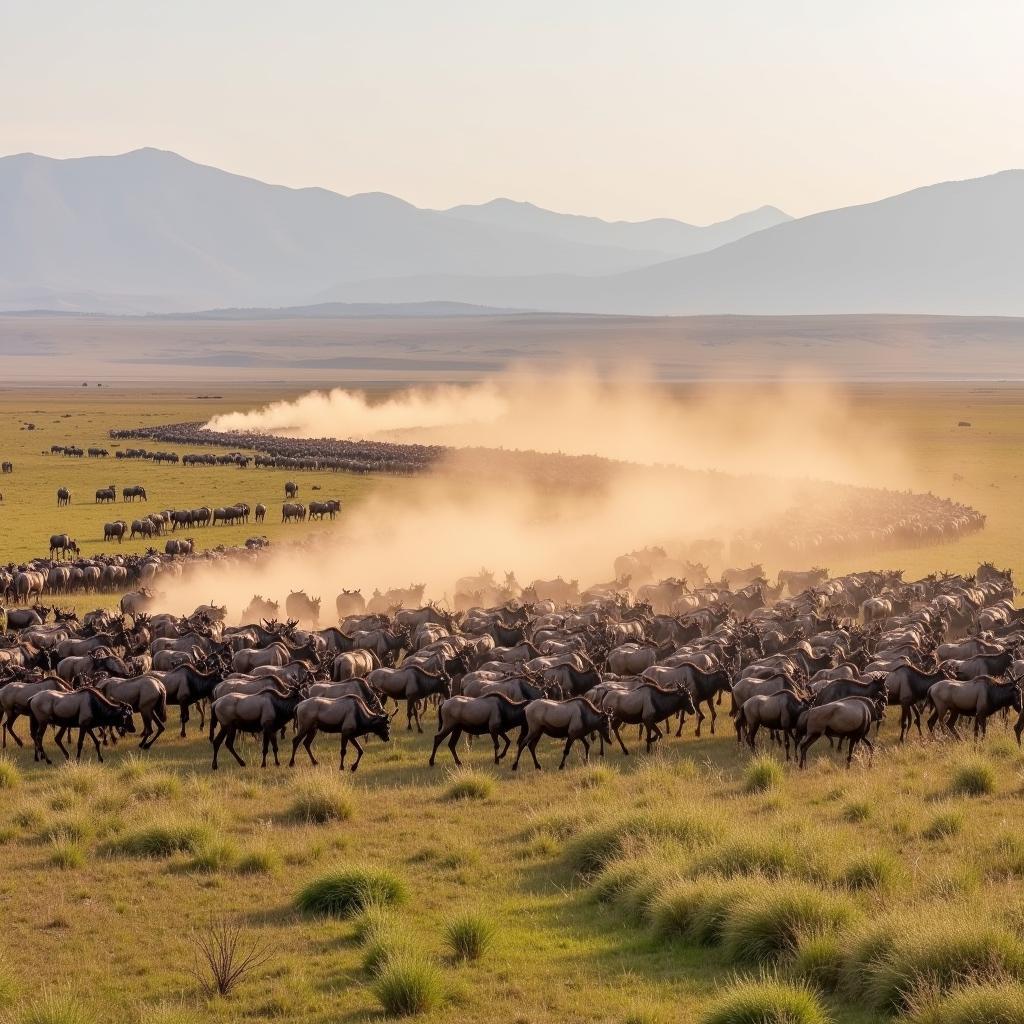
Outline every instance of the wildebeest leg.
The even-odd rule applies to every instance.
[[[559,765],[559,770],[563,769],[572,747],[575,741],[573,737],[569,736],[566,740],[561,761]]]
[[[413,719],[415,709],[415,701],[412,697],[407,700],[407,730],[411,732]]]
[[[1022,745],[1021,737],[1024,732],[1024,712],[1020,712],[1017,722],[1014,727],[1014,731],[1018,745],[1018,747]]]
[[[272,751],[273,751],[275,766],[280,768],[279,753],[279,748],[276,731],[272,731],[269,735]]]
[[[506,755],[511,744],[511,739],[507,733],[502,732],[498,734],[504,741],[504,747],[500,753],[496,758],[496,763],[499,763]]]
[[[67,727],[62,727],[58,730],[55,729],[55,743],[64,755],[66,759],[70,760],[70,755],[68,751],[64,746],[62,741],[67,732]],[[82,734],[80,729],[79,742],[79,760],[80,758]]]
[[[812,735],[808,734],[800,745],[800,756],[798,764],[799,768],[804,768],[806,764],[806,756],[809,749],[821,736],[821,734]]]
[[[538,734],[530,738],[527,745],[534,763],[536,770],[542,770],[542,767],[536,755],[536,749],[542,734],[538,733]]]
[[[148,743],[146,749],[150,749],[153,746],[165,729],[164,723],[157,714],[151,717],[154,724],[155,722],[155,731]]]
[[[626,747],[622,739],[620,731],[620,723],[616,722],[612,727],[614,735],[620,746],[624,755],[629,756],[629,751]]]
[[[262,753],[261,768],[267,768],[267,757],[270,745],[271,732],[264,728],[262,736]]]
[[[93,740],[98,760],[101,764],[103,761],[100,744],[92,728],[88,728],[86,731]],[[81,743],[81,735],[80,737],[80,745]]]
[[[747,742],[752,752],[755,751],[756,745],[756,736],[760,726],[760,722],[755,722],[747,728]],[[737,719],[737,728],[739,728],[739,716]]]
[[[428,762],[429,766],[433,767],[435,763],[437,749],[447,736],[451,736],[451,731],[441,728],[434,737],[433,741],[431,754]],[[449,745],[452,750],[454,757],[454,749],[449,742]]]
[[[180,738],[186,738],[186,724],[189,720],[189,705],[187,701],[183,701],[179,704],[180,714]],[[211,722],[211,738],[212,736],[213,728]]]
[[[227,748],[241,767],[245,767],[246,763],[240,756],[235,749],[234,742],[237,732],[236,728],[232,726],[226,728],[222,726],[222,733],[218,735],[218,739],[225,741]],[[216,746],[220,745],[215,743],[215,757],[216,755]]]
[[[23,747],[24,743],[14,730],[13,725],[18,716],[14,711],[10,711],[4,721],[2,733],[3,735],[3,748],[6,748],[6,736],[9,734],[19,747]]]
[[[350,740],[357,751],[357,756],[355,761],[352,765],[350,771],[355,772],[363,755],[363,749],[355,736]]]

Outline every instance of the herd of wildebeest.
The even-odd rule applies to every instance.
[[[753,749],[765,734],[804,767],[809,749],[823,736],[845,748],[847,766],[861,744],[873,753],[872,740],[889,708],[898,709],[900,743],[915,731],[959,738],[962,719],[971,721],[976,739],[985,736],[990,719],[1017,712],[1013,731],[1021,742],[1024,612],[1015,609],[1012,574],[985,563],[972,575],[938,574],[907,582],[899,571],[868,571],[831,578],[825,569],[780,573],[770,585],[759,566],[725,572],[721,581],[691,588],[686,580],[657,573],[670,560],[662,549],[648,548],[617,559],[615,580],[579,591],[572,580],[538,580],[521,589],[510,572],[501,586],[519,591],[499,603],[456,610],[425,602],[419,585],[366,599],[357,591],[341,591],[335,602],[338,625],[319,627],[320,601],[298,590],[287,597],[283,614],[276,604],[255,596],[237,625],[227,625],[227,609],[209,603],[184,617],[157,610],[160,599],[146,586],[123,594],[118,612],[98,610],[85,614],[41,606],[7,610],[0,666],[3,744],[24,742],[16,726],[26,718],[36,759],[50,761],[44,742],[51,728],[60,751],[69,732],[77,729],[77,756],[89,738],[98,753],[141,727],[140,747],[151,748],[166,728],[170,705],[178,706],[182,737],[195,710],[212,746],[213,769],[223,746],[244,766],[235,741],[245,733],[261,738],[263,767],[290,729],[291,765],[302,747],[314,765],[313,741],[321,733],[340,736],[340,769],[352,744],[359,765],[367,735],[390,741],[392,719],[404,705],[408,729],[418,729],[429,706],[438,721],[429,764],[445,742],[457,764],[461,737],[489,736],[497,764],[516,743],[513,771],[527,751],[538,769],[537,745],[545,735],[563,742],[561,768],[578,742],[586,759],[594,742],[628,753],[626,727],[635,726],[648,753],[692,719],[698,738],[706,721],[714,734],[722,701],[727,698],[736,738]],[[457,582],[456,593],[474,593],[494,575],[485,571]],[[652,581],[631,588],[633,575]]]

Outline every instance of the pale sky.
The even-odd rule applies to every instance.
[[[320,185],[344,193],[382,190],[431,208],[508,196],[562,211],[629,219],[668,215],[703,224],[769,202],[797,215],[870,200],[933,182],[1024,166],[1024,4],[1016,0],[570,0],[244,0],[30,0],[0,0],[0,152],[75,156],[156,146],[239,173],[291,186]]]

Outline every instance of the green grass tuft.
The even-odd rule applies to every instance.
[[[87,857],[86,851],[81,841],[73,836],[57,832],[50,840],[51,849],[49,857],[49,863],[63,870],[70,870],[80,868],[85,864]]]
[[[240,854],[234,869],[241,874],[262,874],[275,875],[279,873],[283,866],[283,859],[280,853],[270,845],[258,844],[251,847]]]
[[[806,981],[817,989],[828,992],[837,990],[841,984],[844,962],[844,941],[835,933],[823,933],[809,933],[800,936],[788,967],[789,972],[795,977]]]
[[[945,993],[925,983],[916,989],[909,1000],[908,1012],[900,1019],[907,1024],[1024,1024],[1024,987],[1018,982],[1008,979],[996,979],[977,983],[961,985]]]
[[[200,823],[184,822],[168,819],[130,828],[107,843],[107,848],[111,853],[132,857],[165,858],[177,853],[197,854],[199,850],[213,842],[216,836],[211,825]]]
[[[773,962],[793,953],[801,935],[810,932],[832,932],[850,924],[855,918],[855,909],[847,899],[808,885],[796,883],[768,883],[754,888],[750,897],[737,903],[727,914],[723,931],[723,941],[728,955],[737,962],[755,965]]]
[[[295,793],[289,811],[289,816],[294,820],[306,823],[324,824],[334,821],[348,820],[353,816],[354,806],[350,787],[344,781],[333,774],[321,773],[312,773],[305,776],[295,789]]]
[[[698,1018],[700,1024],[826,1024],[830,1019],[816,994],[807,985],[766,977],[759,979],[744,979],[734,984]]]
[[[97,1018],[85,1009],[80,998],[71,992],[48,990],[37,996],[16,1011],[10,1019],[11,1024],[95,1024]]]
[[[743,774],[743,782],[744,790],[749,793],[762,793],[779,788],[784,780],[784,771],[782,765],[770,755],[762,754],[755,757],[747,764]]]
[[[981,796],[993,793],[996,788],[996,774],[994,768],[988,760],[980,756],[966,757],[958,764],[953,773],[950,788],[954,794],[968,796]]]
[[[5,754],[0,755],[0,790],[8,790],[16,788],[22,781],[21,774],[16,764]]]
[[[713,838],[715,830],[707,821],[684,814],[661,813],[629,816],[590,830],[578,836],[567,848],[568,859],[579,874],[594,875],[611,861],[628,851],[667,842],[675,843],[687,849],[701,847]]]
[[[380,906],[399,904],[407,898],[407,889],[404,882],[390,871],[369,869],[351,869],[324,875],[310,882],[296,897],[296,905],[302,913],[346,917],[350,917],[364,910],[372,904]]]
[[[878,851],[860,856],[850,862],[843,871],[841,878],[844,885],[853,890],[870,889],[882,891],[892,888],[900,874],[898,862],[895,857],[885,851]]]
[[[496,930],[492,921],[482,914],[470,911],[453,918],[447,922],[444,932],[445,942],[453,959],[458,960],[480,960],[492,946],[496,935]]]
[[[923,831],[924,838],[931,840],[937,840],[960,834],[964,826],[964,816],[960,811],[952,809],[940,812],[933,816]]]
[[[493,795],[495,788],[495,782],[488,774],[472,769],[456,769],[449,774],[450,781],[444,792],[445,798],[449,800],[487,800]]]
[[[443,979],[438,968],[423,957],[408,953],[394,955],[381,965],[374,986],[374,993],[386,1013],[392,1016],[410,1016],[428,1012],[439,1006],[444,997]]]

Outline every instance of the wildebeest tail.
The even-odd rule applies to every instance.
[[[163,690],[160,694],[155,710],[155,714],[162,723],[166,724],[167,716],[167,697],[166,690]]]

